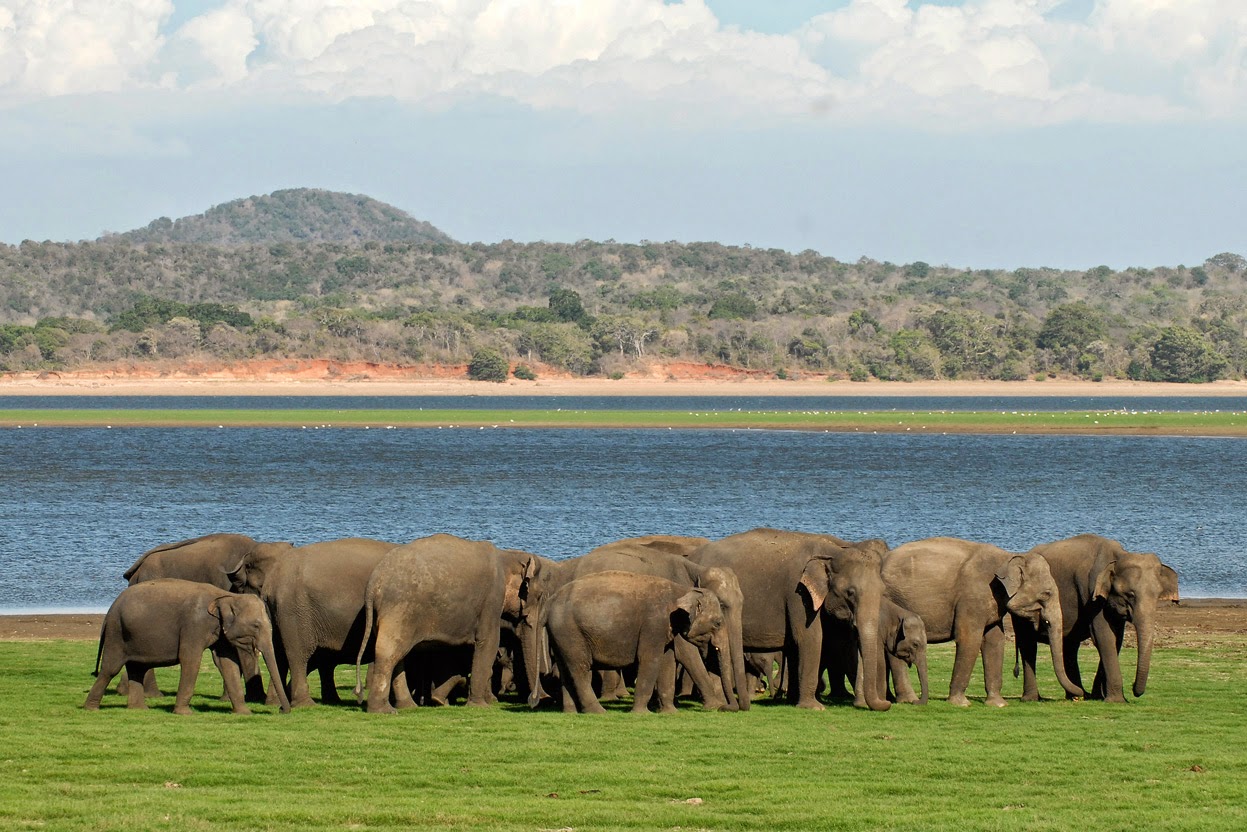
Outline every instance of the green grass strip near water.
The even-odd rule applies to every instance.
[[[219,409],[205,410],[174,409],[0,409],[0,427],[159,427],[412,428],[624,428],[818,430],[844,432],[859,432],[1125,434],[1247,436],[1247,411],[1166,412],[1152,411],[1025,411],[991,412],[936,411],[777,411],[517,410],[308,409],[304,410]]]
[[[567,715],[507,701],[489,708],[422,708],[392,716],[367,715],[354,705],[316,707],[281,716],[271,707],[253,706],[254,716],[233,716],[218,698],[221,677],[205,662],[189,717],[173,716],[171,696],[150,700],[148,711],[128,711],[121,696],[106,694],[101,712],[81,711],[97,649],[93,642],[0,642],[0,828],[60,830],[401,830],[418,829],[591,830],[623,829],[796,830],[1239,830],[1247,828],[1247,727],[1241,690],[1247,638],[1228,634],[1200,646],[1157,648],[1147,695],[1124,705],[1063,700],[1019,703],[1020,682],[1006,672],[1004,710],[983,706],[981,675],[971,683],[972,706],[961,710],[945,703],[954,646],[931,647],[932,703],[876,713],[832,704],[821,714],[758,701],[748,713],[710,713],[686,702],[675,715],[628,714],[629,701],[609,704],[604,716]],[[1049,667],[1041,667],[1040,690],[1052,697],[1060,693]],[[161,669],[157,677],[166,692],[176,687],[177,669]],[[350,701],[353,670],[337,676],[340,693]],[[1094,650],[1083,649],[1084,679],[1094,673]],[[1127,648],[1122,663],[1133,669],[1134,652]]]

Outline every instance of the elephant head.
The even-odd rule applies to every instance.
[[[294,551],[294,546],[287,542],[258,543],[235,564],[222,567],[223,571],[229,579],[232,591],[240,593],[248,593],[261,596],[267,575],[279,557],[283,557]]]
[[[927,635],[925,625],[920,616],[906,610],[900,619],[894,643],[890,646],[890,652],[911,667],[916,665],[920,684],[919,704],[926,704],[928,700]]]
[[[530,576],[526,584],[524,601],[516,628],[524,664],[524,676],[528,685],[530,707],[535,708],[545,696],[541,683],[541,674],[551,672],[553,668],[547,634],[542,620],[549,600],[558,589],[569,580],[572,571],[566,562],[558,562],[539,556],[533,558]]]
[[[1047,631],[1056,676],[1062,687],[1074,697],[1085,697],[1085,691],[1070,679],[1065,669],[1063,646],[1064,623],[1059,591],[1047,561],[1034,551],[1008,557],[996,572],[995,579],[1006,597],[1005,605],[1009,612],[1030,622],[1040,631]]]
[[[711,644],[725,656],[727,648],[727,640],[724,626],[725,618],[722,608],[714,592],[704,589],[694,588],[679,598],[670,611],[672,632],[683,637],[700,648]]]
[[[866,668],[880,667],[883,646],[880,628],[880,615],[885,586],[880,572],[882,559],[887,552],[887,545],[880,539],[840,545],[828,538],[812,543],[809,557],[800,581],[812,604],[811,615],[817,616],[821,611],[837,619],[851,624],[856,634],[862,662]],[[866,673],[863,696],[869,708],[878,711],[888,710],[890,705],[883,691],[878,689],[878,679],[874,673]]]
[[[1127,552],[1123,549],[1095,575],[1093,601],[1102,600],[1108,612],[1135,626],[1138,643],[1138,655],[1133,691],[1136,697],[1144,695],[1147,686],[1154,635],[1154,612],[1158,601],[1178,602],[1179,597],[1177,572],[1161,562],[1156,554]]]
[[[227,594],[216,598],[209,603],[208,613],[218,619],[221,635],[238,650],[253,654],[258,652],[264,660],[271,678],[278,681],[282,678],[277,666],[272,627],[265,605],[259,598],[252,595]],[[275,684],[274,687],[278,697],[281,711],[288,714],[291,706],[282,684]]]

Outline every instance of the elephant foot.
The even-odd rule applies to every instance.
[[[367,708],[367,713],[384,714],[394,715],[398,713],[398,710],[387,702],[382,704],[374,705],[370,702]]]
[[[476,699],[469,698],[465,703],[468,707],[487,708],[491,706],[491,702],[487,699],[484,698]]]
[[[233,714],[242,715],[251,715],[252,711],[245,705],[233,707],[232,712]]]
[[[897,699],[897,703],[900,704],[912,705],[923,704],[920,699],[916,694],[911,694]]]
[[[1002,708],[1007,706],[1007,702],[1000,695],[996,694],[997,695],[990,695],[985,699],[985,704],[992,707]]]
[[[318,704],[314,700],[307,696],[295,699],[290,702],[292,708],[301,708],[316,707]],[[279,704],[275,702],[274,704]]]
[[[188,705],[182,704],[177,704],[173,709],[173,713],[177,715],[190,715],[192,712]]]
[[[100,704],[101,703],[97,702],[88,701],[83,704],[82,709],[89,711],[96,711],[100,710]]]
[[[411,698],[405,698],[396,702],[396,710],[406,710],[416,708],[420,706]]]
[[[605,714],[607,713],[606,709],[599,704],[594,704],[586,706],[583,710],[583,713],[590,714]]]
[[[807,699],[805,700],[801,700],[796,703],[796,707],[800,709],[804,709],[816,711],[824,711],[826,707],[815,699]]]
[[[650,713],[649,708],[642,704],[638,704],[633,706],[630,710],[631,713],[636,714],[646,714]]]
[[[1020,701],[1025,702],[1037,702],[1041,700],[1038,692],[1024,692]]]
[[[1103,701],[1116,704],[1126,704],[1126,700],[1124,694],[1118,693],[1105,696]]]
[[[953,694],[948,697],[948,703],[956,707],[964,707],[962,708],[970,707],[971,704],[964,694]]]
[[[671,714],[678,713],[678,710],[675,705],[671,704],[667,704],[660,707],[657,713],[666,714]]]

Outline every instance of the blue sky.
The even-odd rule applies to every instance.
[[[87,239],[279,188],[309,186],[369,194],[428,220],[460,240],[706,240],[820,252],[833,256],[975,267],[1193,265],[1220,251],[1247,251],[1247,22],[1239,0],[856,0],[749,2],[742,0],[432,0],[419,5],[393,0],[134,0],[95,5],[67,0],[0,0],[0,242]]]

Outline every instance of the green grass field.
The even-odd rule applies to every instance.
[[[1247,827],[1247,702],[1242,687],[1247,638],[1236,635],[1210,639],[1197,648],[1157,649],[1148,695],[1127,705],[1057,700],[1020,704],[1020,683],[1008,675],[1005,694],[1015,700],[1005,709],[949,707],[943,700],[951,665],[951,644],[932,647],[931,675],[938,698],[926,707],[898,706],[883,714],[834,705],[820,714],[759,702],[749,713],[707,713],[690,704],[674,715],[633,716],[616,706],[603,718],[529,710],[511,702],[484,710],[455,707],[416,710],[391,717],[364,714],[354,706],[313,708],[284,715],[260,705],[252,717],[233,716],[217,699],[221,679],[207,664],[189,718],[171,715],[172,697],[152,701],[147,712],[131,712],[111,693],[98,714],[81,711],[97,648],[88,642],[0,642],[0,828],[57,830],[566,829],[1240,830]],[[1049,668],[1040,685],[1049,696],[1060,692]],[[159,671],[162,689],[175,687],[176,669]],[[347,698],[354,675],[342,669],[339,685]]]
[[[162,409],[103,410],[78,409],[0,409],[0,427],[106,426],[111,427],[155,426],[188,427],[391,428],[502,428],[506,427],[768,429],[887,432],[1131,434],[1230,436],[1247,436],[1247,411],[1178,412],[1130,411],[1015,412],[897,411],[714,411],[582,410],[260,410],[244,409],[200,410]]]

